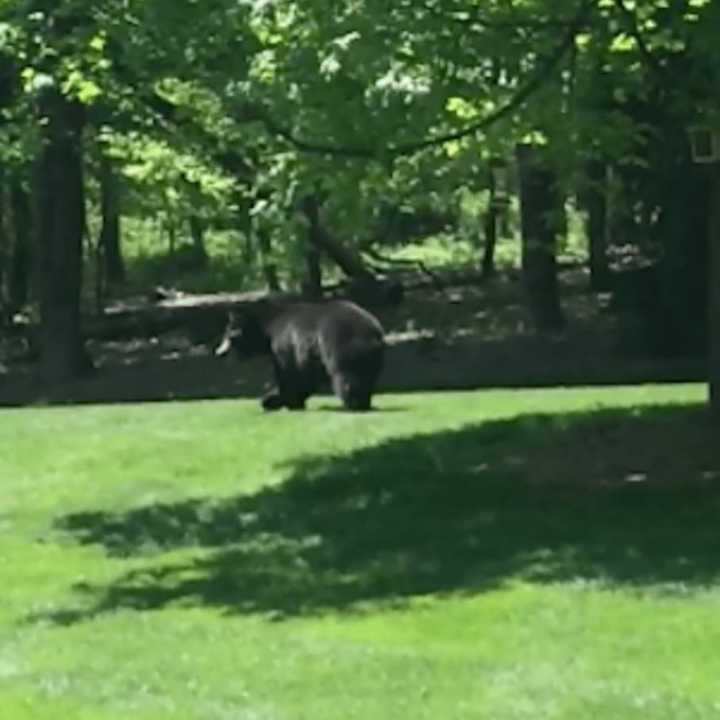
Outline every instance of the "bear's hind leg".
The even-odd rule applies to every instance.
[[[349,410],[357,412],[366,412],[371,410],[371,393],[368,391],[359,392],[351,393],[345,402],[345,407]]]

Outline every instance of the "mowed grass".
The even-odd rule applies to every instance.
[[[230,719],[606,718],[714,718],[720,716],[720,484],[718,433],[705,416],[700,385],[566,390],[496,391],[379,396],[377,412],[359,416],[338,412],[332,399],[319,397],[305,414],[263,415],[255,402],[225,401],[0,411],[0,716],[3,720]]]

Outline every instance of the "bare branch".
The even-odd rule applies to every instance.
[[[357,147],[357,148],[319,144],[303,140],[295,137],[290,129],[282,127],[277,123],[262,110],[257,110],[255,119],[259,119],[266,127],[270,132],[277,135],[291,144],[296,148],[304,152],[315,154],[325,154],[339,157],[356,158],[363,158],[368,159],[376,156],[376,152],[369,148]]]

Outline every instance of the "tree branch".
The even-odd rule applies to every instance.
[[[648,67],[660,77],[665,80],[667,76],[667,70],[652,53],[645,42],[637,22],[637,16],[625,5],[624,0],[615,0],[616,6],[627,22],[631,35],[636,42],[640,53]]]
[[[544,61],[539,69],[531,79],[515,93],[513,97],[493,113],[463,129],[434,138],[398,146],[393,154],[401,155],[410,154],[429,147],[464,138],[486,129],[513,112],[518,108],[548,80],[562,59],[574,44],[576,36],[591,6],[590,0],[584,0],[573,22],[569,27],[562,40],[555,49]]]
[[[428,13],[436,18],[467,28],[484,28],[490,30],[538,30],[545,31],[550,30],[555,31],[569,28],[575,23],[574,18],[520,19],[506,19],[500,20],[490,19],[481,15],[482,10],[478,7],[457,12],[443,12],[439,9],[427,4],[423,7]]]
[[[456,131],[418,141],[389,146],[382,150],[365,147],[347,147],[310,142],[295,136],[290,129],[278,124],[262,110],[255,109],[254,117],[264,123],[267,129],[288,142],[302,152],[350,158],[365,159],[380,157],[397,157],[412,154],[425,149],[468,137],[486,129],[512,113],[528,100],[548,79],[573,45],[577,34],[583,25],[592,5],[592,0],[583,0],[574,19],[568,26],[567,31],[558,45],[544,60],[534,75],[518,89],[512,98],[494,112],[475,122]]]

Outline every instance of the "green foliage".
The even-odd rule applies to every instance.
[[[124,292],[144,294],[157,285],[165,285],[187,292],[212,292],[263,289],[259,260],[247,252],[247,239],[237,232],[226,230],[211,230],[205,234],[205,245],[209,258],[208,263],[200,269],[195,265],[183,265],[183,250],[191,247],[186,230],[179,232],[179,252],[169,253],[167,229],[164,224],[164,218],[160,217],[154,222],[133,218],[126,218],[123,225],[124,255],[128,268],[129,280]]]
[[[124,212],[139,216],[164,216],[166,224],[180,224],[192,213],[217,226],[234,222],[244,232],[269,231],[274,251],[290,275],[298,274],[304,231],[297,214],[298,201],[312,188],[324,195],[323,220],[336,237],[362,246],[382,233],[381,213],[388,204],[414,209],[428,206],[455,213],[459,190],[484,191],[491,158],[511,159],[516,142],[541,138],[567,191],[574,188],[588,155],[597,152],[625,163],[640,162],[647,127],[626,112],[633,103],[653,97],[681,124],[717,114],[718,48],[714,32],[720,17],[715,3],[696,1],[678,4],[627,0],[529,0],[519,3],[461,1],[453,3],[339,2],[328,12],[327,3],[311,1],[239,2],[232,0],[111,0],[100,4],[82,0],[63,2],[5,2],[0,27],[0,62],[17,87],[0,93],[2,158],[14,167],[24,167],[37,151],[37,130],[43,121],[36,102],[43,89],[54,87],[87,107],[90,140],[114,158],[128,187]]]

